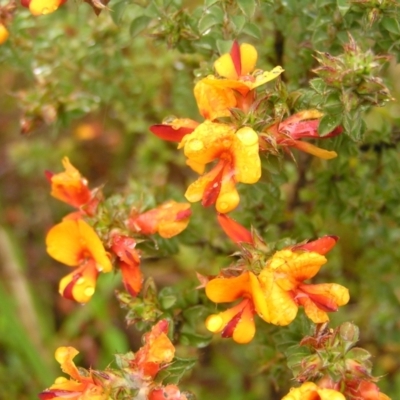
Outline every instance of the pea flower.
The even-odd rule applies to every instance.
[[[70,162],[68,157],[64,157],[62,161],[65,171],[57,174],[46,171],[46,176],[51,184],[51,195],[57,199],[62,201],[74,207],[78,208],[87,204],[92,198],[92,194],[88,187],[88,182]]]
[[[21,5],[26,8],[29,8],[31,14],[35,16],[44,15],[52,13],[58,9],[60,5],[64,4],[68,0],[21,0]]]
[[[62,263],[72,267],[77,267],[75,271],[65,277],[60,281],[59,290],[60,294],[64,297],[82,303],[87,303],[95,292],[95,287],[98,274],[101,271],[105,273],[112,271],[112,265],[100,239],[92,227],[83,220],[80,219],[76,220],[65,220],[51,228],[47,235],[46,239],[47,251],[50,256]]]
[[[199,124],[199,122],[190,119],[184,118],[169,118],[164,120],[162,124],[158,124],[150,126],[150,131],[160,138],[167,141],[180,142],[183,138],[186,135],[193,132]]]
[[[234,128],[228,125],[205,121],[190,134],[184,136],[178,148],[183,148],[187,159],[186,163],[195,171],[203,176],[190,185],[185,194],[186,199],[191,202],[202,201],[203,206],[207,207],[215,203],[217,211],[221,213],[228,213],[238,206],[240,200],[236,187],[237,182],[252,184],[257,182],[261,175],[261,164],[259,154],[258,136],[256,132],[247,126],[235,132]],[[204,173],[206,165],[217,160],[217,162],[209,172]]]
[[[173,360],[175,353],[175,348],[167,335],[169,326],[168,321],[164,319],[159,321],[157,324],[152,327],[151,331],[143,336],[144,345],[136,352],[134,360],[131,360],[130,367],[140,372],[142,378],[148,377],[149,378],[154,378],[159,371],[166,366]]]
[[[172,200],[170,200],[161,205],[160,206],[138,215],[134,215],[129,218],[127,223],[129,230],[147,235],[158,233],[162,238],[170,238],[179,234],[187,227],[191,214],[190,204],[186,203],[178,203]]]
[[[194,93],[201,115],[205,118],[210,120],[231,115],[230,108],[239,108],[247,112],[255,99],[255,89],[260,86],[278,77],[283,71],[282,67],[278,66],[270,71],[255,70],[258,55],[254,46],[245,43],[241,45],[234,41],[230,53],[224,54],[215,61],[214,67],[219,77],[211,75],[199,81],[195,86]]]
[[[74,347],[59,347],[55,353],[55,358],[60,365],[63,372],[69,375],[73,379],[68,379],[64,377],[60,377],[56,379],[54,384],[38,395],[41,400],[47,400],[60,398],[64,398],[70,400],[105,400],[109,398],[108,391],[94,379],[91,373],[87,374],[82,374],[73,361],[73,358],[79,353]]]
[[[158,387],[154,389],[153,388],[149,394],[148,399],[149,400],[163,400],[167,399],[172,400],[188,400],[188,397],[183,393],[180,390],[176,385],[172,384],[169,384],[163,387]]]
[[[213,279],[207,283],[205,289],[207,297],[212,301],[216,303],[221,303],[230,302],[241,299],[238,304],[220,313],[211,315],[207,318],[205,324],[208,330],[214,333],[221,332],[221,336],[225,338],[232,337],[235,342],[244,344],[249,342],[253,339],[255,332],[254,314],[257,313],[262,315],[266,313],[266,304],[262,290],[257,278],[251,271],[246,271],[236,277],[218,277]]]
[[[342,128],[338,127],[328,134],[323,136],[319,136],[318,131],[320,120],[323,114],[317,110],[305,110],[291,116],[284,120],[269,127],[266,131],[260,135],[260,141],[262,150],[268,150],[277,146],[282,147],[286,150],[290,147],[295,148],[323,159],[331,159],[336,157],[337,153],[333,151],[329,151],[318,147],[312,144],[300,140],[305,138],[324,139],[336,136],[342,133]]]
[[[111,249],[118,259],[118,265],[121,271],[124,285],[126,290],[134,297],[138,295],[142,287],[143,277],[140,267],[140,254],[135,250],[136,243],[134,239],[124,235],[114,234],[112,237],[112,242]]]
[[[283,397],[282,400],[346,400],[343,394],[333,389],[319,388],[315,383],[311,382],[307,382],[302,384],[302,386],[298,388],[291,388],[290,393]]]
[[[268,262],[258,277],[267,302],[267,314],[261,315],[264,320],[275,325],[288,325],[295,319],[299,305],[304,307],[306,315],[315,323],[321,323],[329,321],[328,312],[337,311],[338,307],[346,304],[349,300],[349,294],[346,288],[335,283],[317,284],[307,284],[303,282],[314,277],[327,260],[323,254],[330,250],[336,242],[337,237],[327,236],[313,242],[284,249],[276,252]]]
[[[377,400],[391,400],[386,394],[382,393],[377,385],[373,382],[367,380],[357,379],[354,378],[345,382],[345,392],[346,396],[350,399]]]

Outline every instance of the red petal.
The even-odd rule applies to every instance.
[[[324,255],[330,251],[335,245],[339,239],[339,237],[331,235],[329,236],[325,236],[316,240],[303,244],[297,245],[293,247],[292,248],[293,251],[299,250],[303,250],[315,252],[319,254]]]
[[[237,41],[235,40],[233,43],[230,53],[231,58],[237,74],[239,76],[241,76],[241,58],[240,47]]]
[[[45,173],[45,176],[50,183],[51,183],[51,179],[54,175],[54,173],[50,171],[46,170],[45,169],[44,175]]]
[[[221,334],[221,337],[225,338],[229,338],[232,337],[233,334],[235,329],[241,318],[244,308],[236,314],[227,324]]]
[[[251,232],[244,227],[233,219],[229,217],[225,214],[220,214],[220,212],[217,216],[218,221],[220,225],[224,231],[231,240],[236,243],[248,243],[252,244],[253,240]]]
[[[178,129],[174,129],[172,126],[164,124],[156,124],[158,125],[154,125],[149,128],[151,132],[160,138],[167,141],[180,142],[184,136],[192,132],[193,132],[194,128],[192,128],[182,127]]]

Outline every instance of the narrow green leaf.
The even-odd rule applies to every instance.
[[[211,14],[205,14],[200,20],[198,24],[198,28],[200,33],[203,34],[208,30],[215,25],[219,23],[219,20],[215,15]]]
[[[129,6],[132,4],[129,0],[123,0],[112,4],[110,16],[116,25],[120,25],[127,8]]]
[[[235,29],[236,33],[240,33],[242,30],[246,22],[246,18],[242,15],[238,15],[236,16],[232,16],[231,18],[231,22],[233,25]]]
[[[339,11],[342,16],[344,16],[350,8],[351,6],[348,0],[337,0],[337,4]]]
[[[386,17],[382,19],[381,24],[386,30],[397,35],[400,35],[400,26],[399,21],[395,18]]]

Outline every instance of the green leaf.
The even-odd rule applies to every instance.
[[[256,8],[257,8],[257,4],[255,0],[237,0],[237,3],[239,7],[243,13],[247,18],[251,18],[254,16]]]
[[[216,3],[220,1],[221,0],[205,0],[204,5],[206,7],[210,7]]]
[[[198,28],[200,33],[203,34],[212,27],[220,23],[220,19],[215,15],[210,13],[211,14],[205,14],[200,20],[198,24]]]
[[[233,25],[235,29],[236,33],[240,33],[242,30],[246,22],[246,18],[242,15],[238,15],[236,16],[232,16],[231,18],[231,22]]]
[[[348,0],[337,0],[337,6],[341,15],[344,16],[350,8],[351,6]]]
[[[386,17],[382,19],[381,24],[386,30],[397,35],[400,35],[400,26],[399,21],[395,18]]]
[[[134,37],[138,35],[140,33],[145,29],[146,29],[151,19],[150,17],[143,15],[141,15],[133,20],[131,23],[129,30],[131,36]]]
[[[329,133],[335,129],[335,128],[341,124],[343,118],[342,114],[329,114],[324,116],[323,116],[321,120],[318,128],[318,132],[320,136],[323,136]]]
[[[110,14],[112,19],[116,25],[120,25],[122,21],[125,12],[128,6],[132,4],[129,0],[123,0],[118,2],[117,2],[111,6],[112,11]]]
[[[244,33],[257,39],[261,39],[261,31],[257,24],[251,23],[247,23],[244,27],[242,31]]]
[[[326,88],[327,90],[327,86],[326,84],[322,78],[317,78],[313,79],[309,82],[311,87],[318,93],[321,94],[325,94]]]
[[[193,368],[197,361],[197,359],[193,358],[189,358],[185,359],[183,358],[175,357],[171,364],[169,365],[167,369],[163,370],[158,373],[156,378],[158,382],[163,382],[164,385],[169,384],[177,384],[185,372],[189,371]]]
[[[216,46],[220,55],[221,54],[229,53],[232,47],[232,41],[230,40],[217,40],[216,42]]]

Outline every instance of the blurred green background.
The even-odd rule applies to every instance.
[[[182,202],[185,189],[195,176],[185,165],[184,156],[171,144],[154,137],[147,128],[170,115],[200,119],[192,92],[194,80],[212,71],[212,63],[221,51],[228,49],[234,38],[254,44],[259,51],[258,67],[266,70],[280,63],[286,70],[282,80],[289,97],[283,98],[283,89],[269,83],[268,89],[280,98],[273,103],[291,112],[314,106],[317,99],[307,83],[316,76],[310,69],[318,67],[315,50],[341,55],[349,31],[364,51],[371,49],[377,55],[391,53],[392,57],[379,72],[391,93],[392,101],[379,108],[369,99],[347,114],[353,118],[351,132],[320,144],[339,153],[337,160],[325,161],[295,152],[297,164],[289,158],[263,160],[263,178],[256,186],[241,185],[241,204],[232,216],[247,226],[253,225],[268,242],[299,241],[331,233],[341,238],[317,280],[340,283],[350,288],[351,302],[332,317],[332,326],[349,320],[361,327],[361,345],[373,354],[374,375],[384,377],[378,386],[394,400],[400,391],[400,207],[400,166],[399,151],[400,129],[400,83],[398,9],[396,2],[306,1],[186,1],[113,1],[97,18],[88,4],[70,1],[53,14],[35,18],[25,9],[18,8],[9,27],[10,37],[0,51],[0,399],[33,399],[61,373],[52,355],[59,345],[72,345],[80,351],[79,365],[101,369],[113,362],[113,355],[140,347],[140,333],[133,327],[127,327],[113,291],[120,288],[120,279],[112,274],[101,276],[94,299],[86,306],[77,305],[57,295],[58,281],[70,270],[46,256],[44,240],[47,230],[72,210],[51,197],[44,170],[61,171],[61,158],[66,155],[94,187],[104,185],[106,195],[117,193],[145,196],[149,190],[159,202],[171,197]],[[194,391],[199,399],[280,399],[293,383],[280,346],[282,330],[303,330],[301,315],[293,328],[275,328],[259,323],[256,340],[245,346],[215,337],[207,347],[177,345],[179,355],[199,358],[198,365],[183,380],[180,387]],[[143,263],[145,276],[153,276],[159,288],[174,286],[193,294],[197,285],[195,271],[211,275],[230,263],[229,256],[235,249],[218,228],[212,211],[195,204],[189,229],[169,244],[160,241],[162,258],[152,258]],[[200,320],[198,330],[205,330]]]

